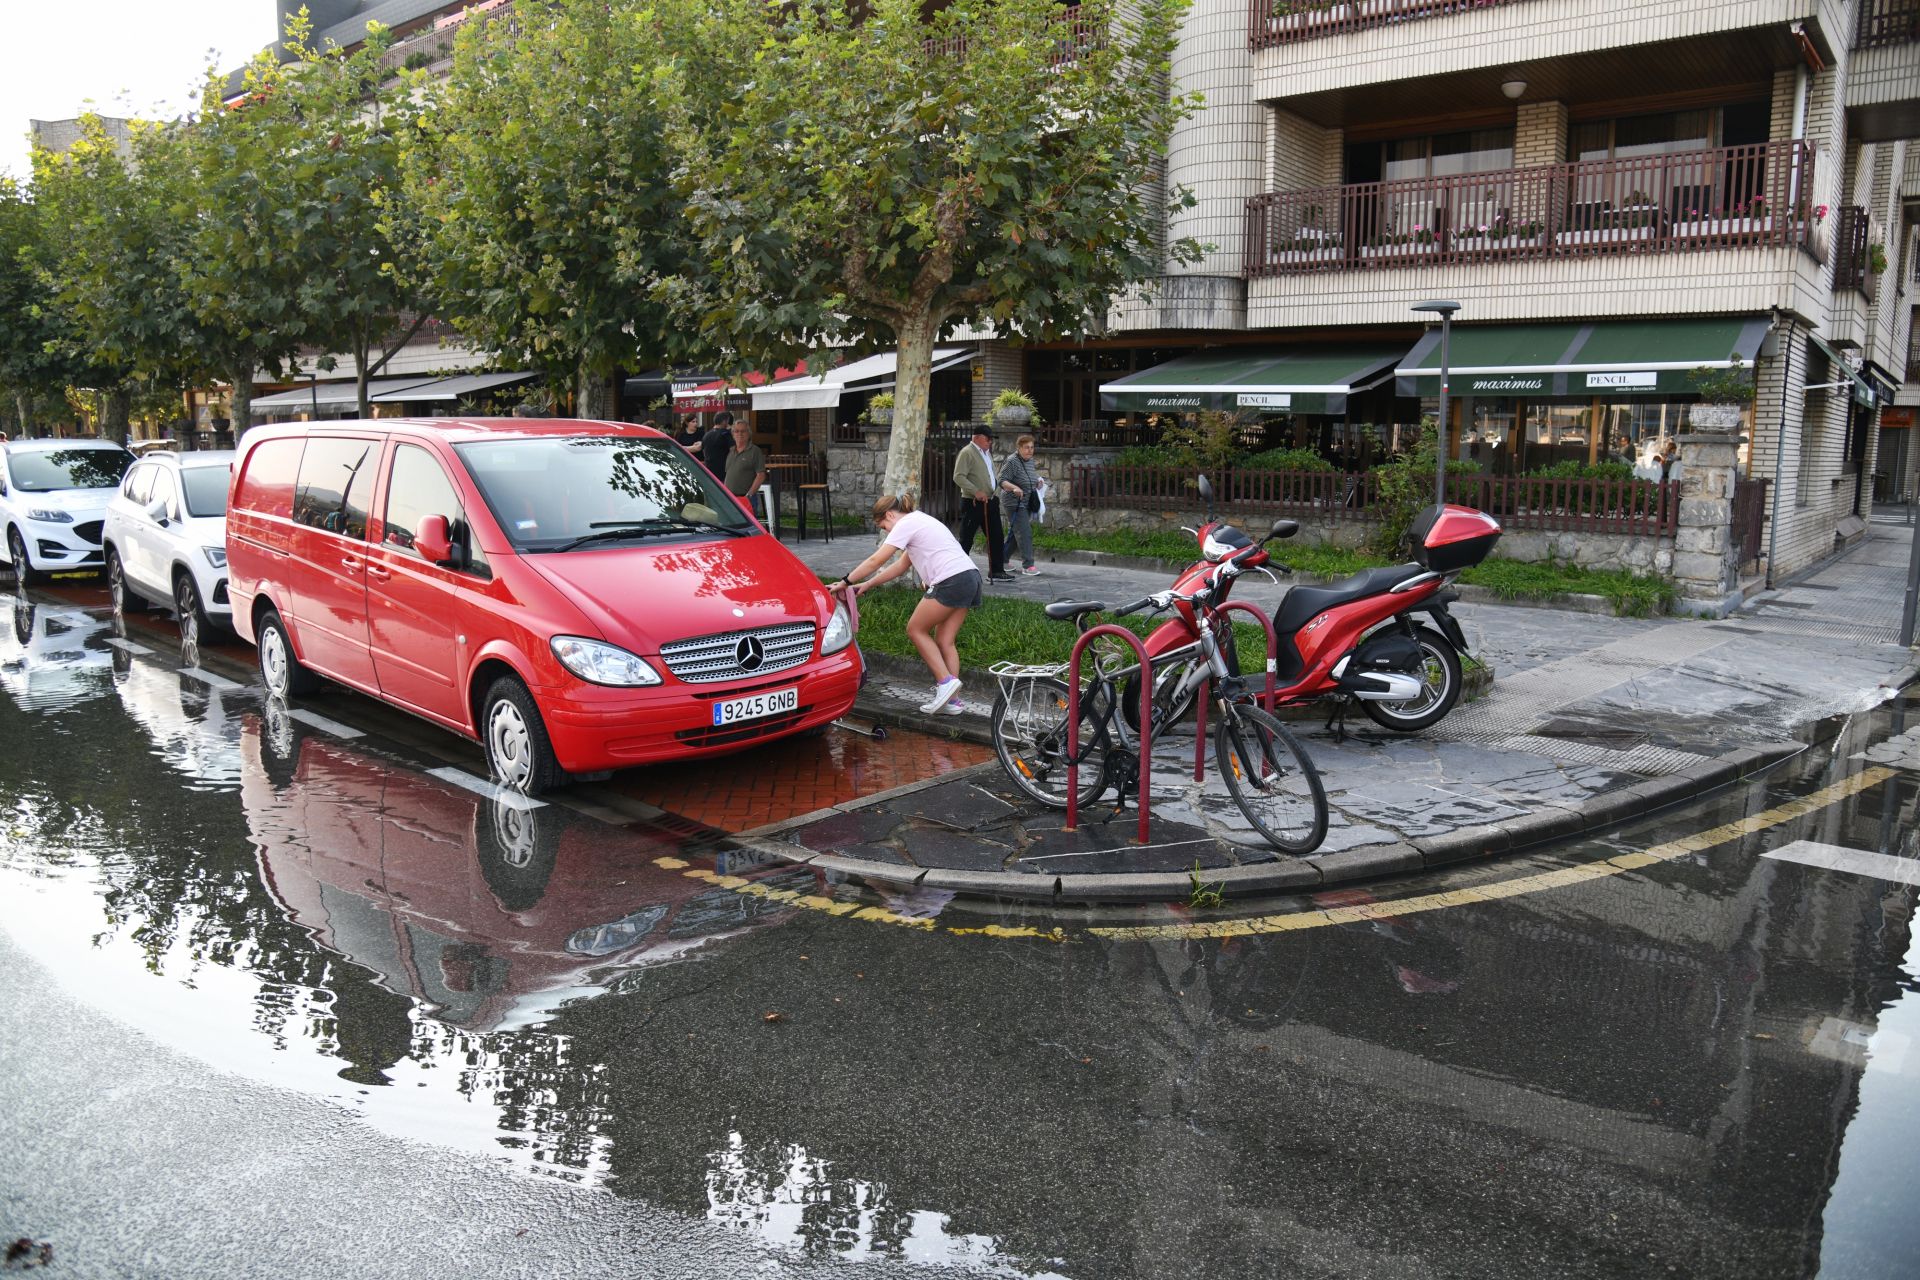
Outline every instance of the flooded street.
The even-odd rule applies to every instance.
[[[245,1259],[259,1275],[386,1275],[441,1245],[494,1249],[506,1271],[592,1256],[608,1274],[901,1273],[923,1264],[988,1275],[1887,1276],[1907,1273],[1920,1248],[1909,1192],[1920,1172],[1920,956],[1911,943],[1920,854],[1920,700],[1892,701],[1760,781],[1580,845],[1307,897],[1198,909],[1059,913],[867,887],[814,868],[759,864],[726,848],[740,808],[712,797],[728,777],[750,790],[763,753],[707,762],[678,781],[637,771],[571,805],[492,796],[460,742],[336,694],[284,708],[217,662],[188,675],[160,632],[131,631],[82,595],[16,599],[0,655],[0,1132],[13,1156],[5,1204],[55,1243],[72,1274],[198,1274],[197,1258]],[[168,1190],[102,1159],[95,1199],[62,1197],[63,1172],[132,1142],[160,1169],[242,1171],[253,1193],[221,1199],[127,1257],[113,1247],[163,1212]],[[956,745],[915,738],[884,760],[833,737],[788,748],[832,761],[798,786],[874,788],[977,764]],[[261,1160],[255,1134],[175,1117],[246,1098],[252,1119],[309,1137],[287,1162]],[[422,1186],[366,1176],[382,1160],[489,1189],[420,1219]],[[90,1078],[78,1087],[54,1055],[70,1031]],[[99,1034],[30,1022],[72,1006]],[[343,1255],[334,1239],[391,1239],[392,1253]]]

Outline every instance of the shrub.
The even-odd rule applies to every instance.
[[[1239,469],[1247,471],[1276,471],[1329,472],[1336,468],[1320,456],[1318,452],[1309,448],[1275,448],[1251,455],[1236,464]]]
[[[1378,492],[1376,504],[1382,518],[1374,531],[1370,546],[1374,553],[1394,559],[1404,554],[1411,524],[1432,502],[1438,443],[1437,423],[1430,418],[1423,420],[1418,441],[1411,453],[1398,461],[1374,468]],[[1471,486],[1464,482],[1481,474],[1477,464],[1462,460],[1450,460],[1447,465],[1449,501],[1462,501],[1471,497]]]
[[[1620,481],[1634,479],[1632,464],[1618,462],[1586,463],[1569,460],[1534,469],[1526,474],[1530,476],[1546,479]]]

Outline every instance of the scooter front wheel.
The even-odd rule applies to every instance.
[[[1420,680],[1423,687],[1420,696],[1400,702],[1361,700],[1365,713],[1381,727],[1400,732],[1416,732],[1427,728],[1444,718],[1458,701],[1463,685],[1462,667],[1459,656],[1452,643],[1434,629],[1422,626],[1416,629],[1415,638],[1423,653],[1421,665],[1410,673]]]

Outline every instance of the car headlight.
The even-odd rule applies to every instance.
[[[549,642],[554,655],[570,672],[590,683],[619,687],[650,686],[662,683],[661,677],[645,660],[617,646],[589,638],[570,636],[556,636]]]
[[[211,565],[217,568],[224,568],[227,564],[227,554],[224,547],[202,547],[203,554]]]
[[[71,514],[66,511],[55,509],[31,508],[26,512],[28,519],[36,521],[60,524],[73,524],[73,518]]]
[[[837,604],[826,626],[821,643],[822,656],[842,651],[853,639],[853,629],[845,604]]]

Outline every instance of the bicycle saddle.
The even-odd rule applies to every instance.
[[[1054,620],[1072,620],[1089,613],[1105,611],[1108,607],[1104,601],[1061,601],[1048,604],[1043,608],[1046,615]]]

